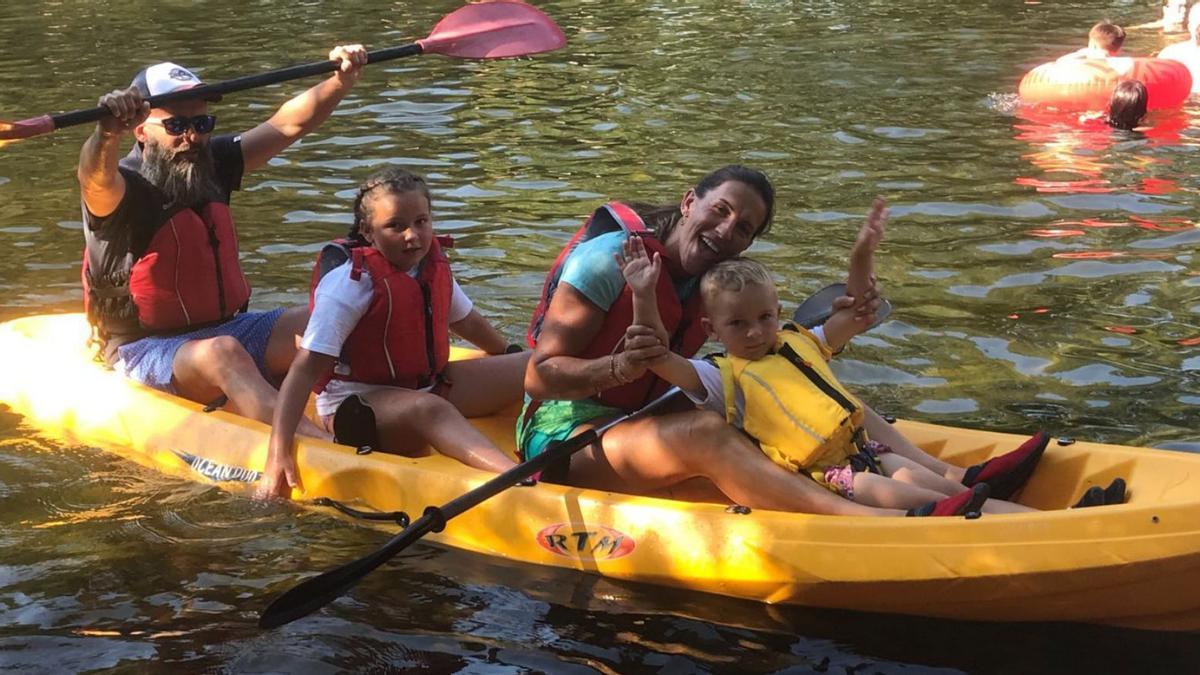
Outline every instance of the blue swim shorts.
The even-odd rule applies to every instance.
[[[118,347],[118,359],[113,367],[131,379],[156,389],[172,394],[176,393],[172,383],[174,358],[177,352],[186,342],[222,336],[229,336],[237,339],[254,360],[264,378],[268,377],[265,360],[269,338],[276,322],[285,309],[280,308],[271,311],[240,314],[226,322],[187,333],[168,336],[150,336]]]

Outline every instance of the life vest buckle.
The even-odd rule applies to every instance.
[[[858,451],[861,452],[865,450],[867,441],[865,429],[863,426],[859,426],[854,429],[851,437],[851,441]]]

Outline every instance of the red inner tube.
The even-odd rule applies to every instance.
[[[1046,63],[1038,66],[1024,76],[1017,90],[1022,103],[1038,105],[1073,111],[1106,110],[1113,90],[1119,82],[1126,80],[1139,80],[1146,86],[1148,95],[1148,109],[1179,107],[1191,94],[1192,78],[1188,68],[1177,61],[1153,58],[1117,57],[1109,60],[1089,59],[1071,59]]]

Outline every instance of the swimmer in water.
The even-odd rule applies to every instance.
[[[1128,80],[1118,84],[1111,95],[1107,112],[1099,112],[1087,113],[1080,116],[1080,123],[1089,128],[1094,124],[1098,127],[1102,123],[1112,128],[1127,131],[1133,131],[1140,125],[1147,112],[1148,93],[1144,83],[1134,80]]]

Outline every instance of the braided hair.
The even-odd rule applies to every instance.
[[[365,245],[367,242],[362,230],[368,222],[371,201],[380,194],[398,195],[413,191],[419,191],[431,203],[431,195],[425,180],[412,172],[396,167],[390,167],[374,173],[360,186],[354,202],[354,222],[347,234],[348,238],[354,242]]]

